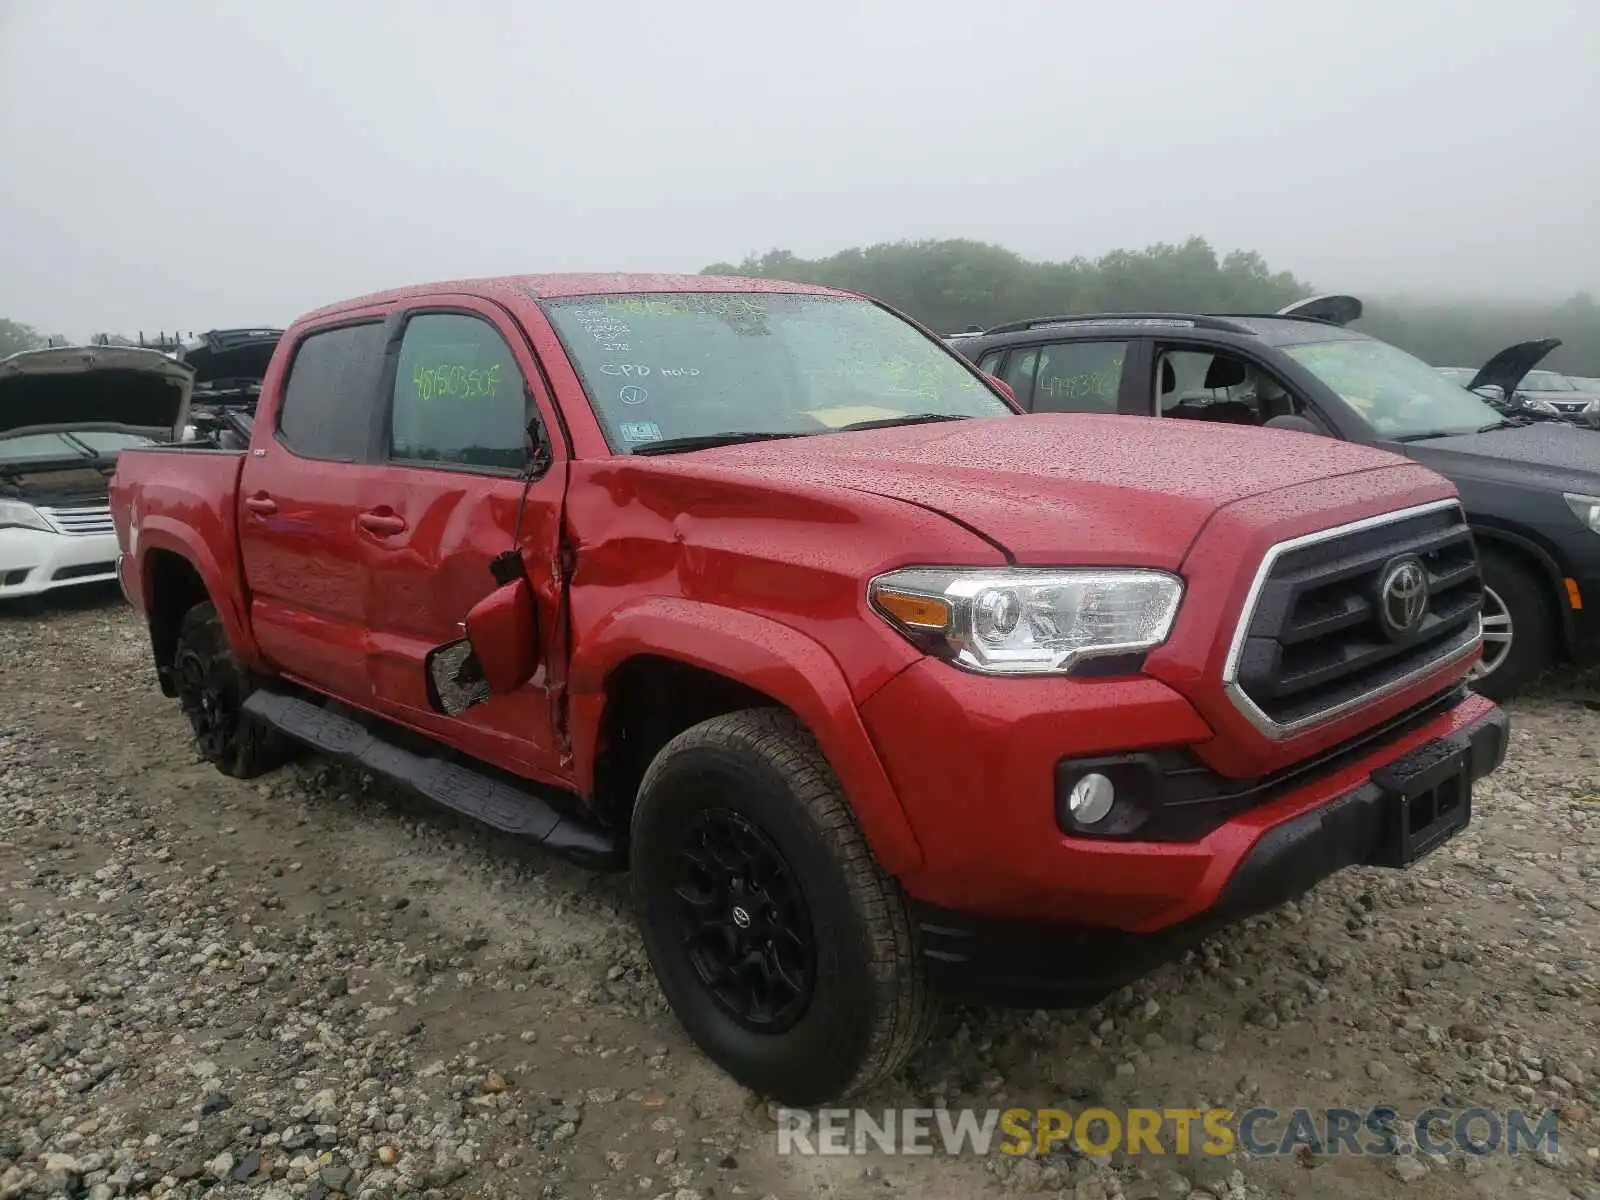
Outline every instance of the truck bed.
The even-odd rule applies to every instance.
[[[110,484],[110,508],[122,556],[122,584],[131,602],[147,612],[150,598],[144,552],[163,548],[184,557],[197,569],[230,629],[247,630],[242,579],[239,575],[238,486],[246,452],[184,446],[132,447],[121,452]]]

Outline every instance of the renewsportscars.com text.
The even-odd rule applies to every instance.
[[[1089,1155],[1120,1151],[1129,1155],[1202,1154],[1222,1156],[1239,1150],[1253,1156],[1291,1155],[1302,1147],[1318,1155],[1384,1156],[1422,1152],[1431,1155],[1517,1153],[1559,1149],[1555,1111],[1429,1108],[1407,1118],[1391,1105],[1364,1108],[1286,1109],[1092,1108],[1077,1112],[1057,1108],[959,1109],[912,1108],[875,1110],[838,1108],[778,1110],[776,1136],[779,1155],[844,1155],[874,1153],[910,1155],[984,1156],[995,1152],[1017,1156],[1072,1150]]]

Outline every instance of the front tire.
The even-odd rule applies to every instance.
[[[813,1105],[855,1093],[894,1073],[925,1040],[936,1013],[917,960],[906,902],[896,883],[876,863],[832,771],[808,731],[786,711],[759,708],[712,718],[675,737],[658,753],[641,784],[632,822],[632,891],[647,954],[669,1003],[693,1040],[740,1084],[790,1105]]]
[[[181,620],[173,667],[179,700],[194,732],[199,754],[225,775],[243,779],[253,778],[279,767],[289,756],[287,743],[277,731],[242,712],[243,702],[254,688],[248,672],[234,656],[214,605],[206,603],[193,606]]]
[[[1485,591],[1483,613],[1484,655],[1471,680],[1472,689],[1497,702],[1509,700],[1533,685],[1553,665],[1557,647],[1555,614],[1542,580],[1518,560],[1494,549],[1482,549],[1480,559]]]

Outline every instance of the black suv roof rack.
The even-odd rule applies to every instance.
[[[1188,313],[1164,312],[1122,312],[1114,313],[1069,314],[1035,318],[1000,325],[985,331],[989,335],[1016,332],[1050,325],[1146,325],[1206,329],[1214,331],[1247,334],[1254,332],[1245,326],[1219,316]]]
[[[1209,314],[1219,319],[1234,321],[1249,319],[1294,321],[1341,327],[1341,323],[1328,317],[1301,313],[1272,312],[1268,313],[1240,312]]]

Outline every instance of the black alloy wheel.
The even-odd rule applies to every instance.
[[[239,717],[239,701],[218,663],[204,656],[190,644],[181,647],[173,663],[180,705],[194,732],[199,752],[208,762],[216,762],[225,754]]]
[[[815,980],[817,956],[811,919],[790,867],[771,840],[745,817],[725,809],[707,809],[685,831],[678,855],[679,879],[673,891],[678,902],[678,924],[687,953],[702,984],[729,1015],[753,1032],[778,1033],[790,1028],[807,1010]]]

